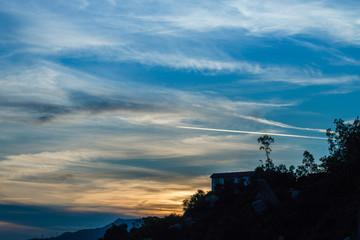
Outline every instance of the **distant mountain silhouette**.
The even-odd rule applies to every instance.
[[[38,238],[28,239],[31,240],[96,240],[104,235],[105,231],[114,225],[112,224],[116,225],[127,224],[129,229],[133,227],[134,224],[137,219],[123,219],[119,218],[114,222],[105,226],[100,228],[88,229],[81,230],[74,232],[66,232],[60,235],[60,236],[48,238]]]

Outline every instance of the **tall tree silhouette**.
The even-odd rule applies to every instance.
[[[271,151],[270,145],[275,141],[273,137],[267,135],[263,135],[257,139],[258,143],[261,143],[260,150],[264,150],[266,155],[265,168],[265,169],[269,171],[274,169],[274,165],[271,159],[270,158],[270,154],[272,150]]]

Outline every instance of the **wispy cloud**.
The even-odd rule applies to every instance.
[[[153,112],[171,112],[170,108],[163,102],[150,101],[150,96],[144,91],[142,96],[136,97],[127,91],[122,90],[123,87],[112,84],[109,88],[102,86],[103,80],[93,81],[94,77],[68,69],[64,69],[56,65],[49,65],[43,62],[43,66],[39,66],[22,68],[21,73],[15,73],[19,70],[9,70],[2,72],[2,78],[0,81],[2,83],[0,109],[3,112],[2,119],[24,119],[28,113],[29,121],[34,118],[41,122],[46,122],[65,115],[87,114],[94,115],[109,112],[136,112],[140,113]],[[78,90],[82,84],[89,86],[87,91]],[[135,92],[135,89],[130,90]],[[24,95],[25,92],[29,93]]]
[[[335,84],[342,82],[358,81],[358,76],[354,75],[338,76],[318,76],[306,73],[304,69],[291,68],[280,65],[268,65],[246,59],[240,59],[234,58],[225,50],[215,46],[208,47],[200,42],[209,42],[196,34],[197,31],[208,33],[210,38],[214,38],[220,34],[216,30],[223,29],[237,29],[241,33],[229,34],[231,39],[237,39],[239,34],[244,38],[245,43],[253,39],[246,39],[248,35],[253,35],[257,38],[280,37],[299,35],[307,35],[311,38],[324,38],[352,44],[359,44],[358,20],[356,6],[352,8],[340,5],[336,8],[323,2],[304,2],[298,1],[286,2],[282,1],[278,2],[236,1],[218,2],[212,1],[206,4],[200,4],[189,1],[181,4],[158,1],[154,2],[154,7],[156,11],[151,7],[144,8],[140,1],[133,6],[126,4],[120,6],[114,1],[110,1],[111,5],[95,2],[82,1],[78,3],[56,5],[64,11],[56,12],[51,6],[43,5],[37,5],[33,12],[21,10],[16,7],[16,2],[7,9],[13,16],[18,16],[22,23],[18,25],[13,41],[25,44],[22,51],[45,55],[60,56],[87,57],[91,56],[107,61],[136,62],[147,65],[168,67],[178,69],[189,69],[197,71],[230,72],[260,75],[262,80],[289,82],[302,85]],[[171,32],[175,30],[181,30],[181,36],[174,35],[163,36],[165,31]],[[106,15],[93,10],[97,8],[108,10]],[[84,6],[84,2],[87,7],[74,10],[76,5]],[[90,19],[91,23],[84,23],[83,18]],[[343,56],[352,64],[351,57]],[[133,10],[132,14],[128,14],[129,8]]]
[[[258,1],[250,1],[234,0],[236,1],[218,2],[211,2],[204,6],[191,5],[190,2],[184,5],[191,11],[185,11],[185,9],[180,7],[181,14],[175,14],[175,16],[165,16],[154,18],[153,21],[166,21],[183,29],[198,31],[212,31],[221,28],[237,29],[246,31],[246,34],[260,35],[275,34],[278,36],[289,36],[299,34],[307,34],[311,36],[325,37],[317,33],[320,29],[325,35],[329,36],[336,41],[344,41],[353,44],[359,44],[358,18],[357,11],[353,8],[345,7],[340,5],[335,8],[323,2],[315,1],[306,2],[300,1],[293,1],[289,2],[285,1],[269,1],[265,3]]]
[[[9,156],[4,160],[0,162],[2,178],[1,182],[4,196],[0,203],[20,203],[24,201],[28,204],[43,205],[56,205],[84,211],[115,211],[134,216],[150,214],[164,215],[176,211],[180,211],[180,203],[186,195],[190,195],[195,190],[194,181],[185,180],[178,183],[176,179],[182,176],[171,176],[160,171],[149,168],[114,163],[101,163],[97,161],[83,161],[83,156],[79,156],[80,152],[59,153],[44,153],[31,155]],[[168,180],[168,184],[162,184],[163,179],[157,177],[164,174]],[[94,153],[86,153],[87,156],[95,157]],[[38,192],[36,198],[32,197],[34,191]],[[60,175],[62,172],[69,172],[65,175]],[[202,186],[206,186],[205,181],[202,181]],[[133,177],[130,176],[133,171]],[[163,202],[159,201],[159,197]]]
[[[40,228],[29,226],[22,225],[9,222],[6,222],[0,221],[0,231],[15,231],[13,232],[21,231],[25,231],[23,230],[30,231],[39,231],[40,229]]]
[[[246,115],[251,112],[266,109],[291,107],[297,104],[293,102],[271,101],[262,102],[250,101],[233,101],[224,97],[203,93],[164,88],[155,88],[145,83],[131,83],[127,80],[116,82],[84,73],[59,65],[42,61],[29,67],[19,65],[15,68],[10,68],[2,72],[0,96],[0,111],[4,114],[0,117],[5,121],[10,121],[28,123],[44,123],[62,118],[92,116],[96,117],[108,115],[109,118],[121,119],[130,123],[170,124],[175,125],[181,122],[198,121],[206,118],[211,119],[211,115],[220,114],[226,116],[235,114],[233,113]],[[87,86],[87,90],[79,90],[82,86]],[[152,91],[145,90],[150,86]]]
[[[6,179],[16,179],[20,177],[27,176],[35,176],[39,174],[49,173],[56,172],[67,167],[71,165],[74,166],[83,162],[91,161],[95,154],[88,151],[84,152],[77,151],[77,152],[69,152],[58,152],[54,153],[48,152],[44,152],[36,154],[25,154],[8,156],[3,160],[0,163],[2,167],[2,176]]]
[[[231,72],[244,73],[259,74],[263,71],[259,64],[242,61],[225,61],[218,59],[214,59],[203,57],[195,57],[187,56],[182,53],[172,54],[164,54],[159,52],[155,52],[149,51],[150,52],[131,51],[115,57],[114,60],[121,61],[133,61],[148,65],[151,65],[169,67],[179,69],[189,69],[199,71],[203,71],[224,72],[222,73]]]
[[[329,76],[325,76],[320,72],[307,72],[305,71],[302,75],[300,72],[302,69],[295,70],[299,73],[284,72],[282,68],[278,75],[271,71],[267,72],[263,78],[262,76],[260,81],[277,82],[283,82],[295,84],[303,86],[320,85],[339,85],[350,84],[355,83],[355,84],[360,82],[360,77],[357,75],[351,75]]]

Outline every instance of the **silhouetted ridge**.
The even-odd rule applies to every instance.
[[[123,224],[128,224],[126,225],[130,227],[129,228],[133,227],[133,226],[136,221],[136,219],[123,219],[119,218],[114,222],[105,226],[100,228],[88,229],[81,230],[74,232],[66,232],[56,237],[46,238],[38,238],[28,239],[31,240],[96,240],[104,235],[107,229],[111,228],[113,225],[117,226]]]

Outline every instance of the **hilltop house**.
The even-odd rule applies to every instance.
[[[239,183],[243,181],[244,185],[246,185],[250,184],[250,181],[251,177],[254,173],[254,171],[245,171],[243,172],[238,172],[218,173],[213,173],[210,177],[212,180],[212,191],[214,191],[217,184],[221,184],[222,186],[225,182],[229,181],[235,183]]]

